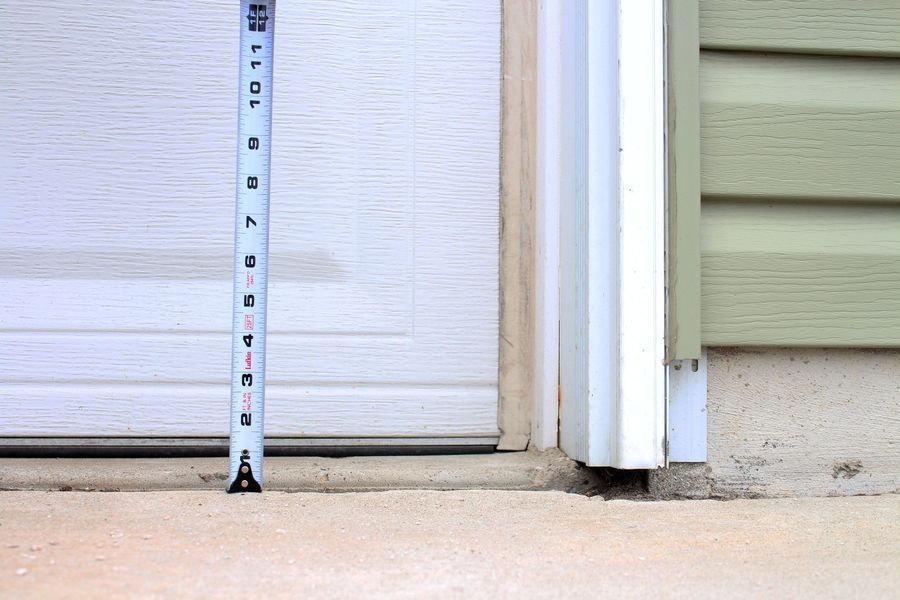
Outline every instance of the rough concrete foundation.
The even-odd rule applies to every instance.
[[[695,498],[718,497],[764,497],[853,495],[895,492],[900,488],[900,350],[821,349],[732,349],[714,348],[709,350],[708,411],[708,462],[702,465],[680,464],[650,474],[650,491],[659,497],[676,496]]]

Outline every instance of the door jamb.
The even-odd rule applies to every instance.
[[[560,391],[560,446],[571,456],[590,465],[634,469],[665,465],[666,405],[665,331],[665,243],[666,197],[664,0],[620,0],[616,2],[547,2],[541,3],[538,48],[544,69],[539,69],[538,156],[578,164],[577,150],[587,153],[579,174],[586,186],[582,208],[587,219],[585,238],[577,242],[587,264],[583,282],[559,280],[563,294],[582,294],[584,312],[577,330],[587,332],[580,344],[567,347],[587,360],[574,360],[561,348],[560,374],[575,368],[578,389]],[[572,69],[581,84],[586,118],[574,124],[586,141],[586,149],[560,145],[556,155],[555,127],[572,126],[578,115],[564,114],[553,89],[559,89],[553,68],[558,53],[561,69]],[[541,165],[537,212],[539,218],[566,204],[559,187],[567,172]],[[571,10],[586,13],[583,46],[562,40],[552,25],[559,7],[563,21]],[[535,387],[535,421],[552,414],[557,399],[545,383]],[[535,363],[546,365],[554,335],[545,326],[541,337],[535,339]],[[543,272],[544,289],[538,291],[542,298],[553,297],[547,288],[560,264],[554,264],[538,260],[538,270]],[[546,236],[538,237],[538,244],[576,243],[570,235]],[[537,249],[537,256],[553,257],[546,246]],[[559,172],[559,182],[547,178]]]
[[[558,446],[559,360],[559,337],[560,299],[559,294],[560,236],[561,118],[561,85],[562,57],[560,50],[563,3],[555,0],[541,0],[538,13],[537,76],[537,147],[535,221],[535,320],[532,442],[537,449],[544,450]]]

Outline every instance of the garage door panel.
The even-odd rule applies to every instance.
[[[128,383],[179,382],[215,383],[229,380],[230,334],[186,332],[180,335],[147,333],[127,334],[84,332],[16,332],[0,334],[0,343],[16,344],[18,362],[4,364],[0,369],[3,381],[30,382],[124,382]],[[496,376],[496,365],[491,363],[492,351],[479,351],[472,338],[461,333],[455,336],[443,335],[441,348],[435,349],[428,336],[272,334],[268,340],[267,383],[328,381],[354,383],[381,382],[428,383],[454,385],[461,383],[491,383]],[[322,360],[323,356],[340,357],[340,360]],[[474,338],[483,345],[487,340]],[[480,362],[485,366],[472,368]]]
[[[267,388],[266,436],[327,438],[336,437],[386,437],[497,436],[496,414],[491,399],[497,395],[494,385],[416,386],[379,384],[370,386],[335,385],[331,386],[271,385]],[[15,400],[4,404],[4,419],[0,424],[0,435],[32,436],[141,437],[168,436],[204,436],[226,437],[228,433],[228,385],[176,384],[44,384],[7,386]]]
[[[45,279],[0,279],[12,309],[0,318],[0,328],[10,331],[169,332],[176,336],[186,332],[225,333],[230,331],[232,291],[229,268],[216,265],[209,270],[223,271],[217,281],[191,279],[164,281],[151,277],[135,280]],[[412,328],[412,289],[389,285],[365,286],[352,281],[346,284],[316,281],[314,276],[297,283],[274,281],[270,283],[269,325],[272,332],[315,333],[405,334]],[[113,257],[107,262],[117,268]],[[190,272],[202,277],[202,270]]]
[[[498,342],[500,2],[415,0],[381,2],[313,0],[278,4],[276,37],[271,206],[267,432],[302,436],[481,435],[496,431]],[[221,435],[227,420],[234,203],[238,19],[233,2],[127,2],[103,14],[103,29],[97,29],[97,13],[62,0],[49,0],[0,23],[0,49],[11,62],[0,74],[1,127],[18,145],[1,149],[0,170],[15,210],[6,212],[0,249],[8,259],[0,275],[8,307],[0,316],[0,342],[15,346],[17,361],[0,366],[0,381],[16,387],[0,391],[0,410],[13,416],[0,423],[0,435]]]

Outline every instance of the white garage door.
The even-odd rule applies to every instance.
[[[60,0],[47,0],[4,10],[0,26],[2,125],[2,345],[8,350],[0,368],[0,436],[226,436],[228,419],[238,31],[238,2],[129,1],[94,5]],[[266,421],[268,435],[294,437],[456,438],[458,444],[497,436],[500,20],[498,0],[290,1],[277,6],[273,130],[270,301]]]

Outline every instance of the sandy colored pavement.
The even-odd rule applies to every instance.
[[[471,491],[407,491],[333,494],[268,492],[262,495],[229,496],[219,491],[178,491],[170,492],[0,492],[0,598],[88,597],[433,598],[771,597],[900,598],[900,496],[763,500],[652,502],[610,501],[559,492]]]

